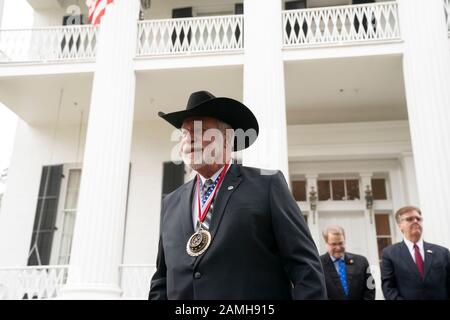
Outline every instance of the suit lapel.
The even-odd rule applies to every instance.
[[[217,197],[214,201],[214,205],[212,213],[210,226],[209,231],[211,234],[211,243],[213,243],[216,234],[223,216],[227,204],[231,196],[235,191],[241,182],[240,173],[240,165],[233,164],[230,168],[225,177],[220,187]],[[195,267],[207,252],[197,257],[194,266]]]
[[[432,251],[429,244],[425,242],[423,242],[424,251],[424,255],[425,259],[424,260],[424,280],[426,277],[430,270],[432,265],[433,257]]]
[[[346,271],[347,281],[349,293],[349,296],[351,291],[351,286],[355,269],[354,260],[352,256],[346,252],[345,257]]]

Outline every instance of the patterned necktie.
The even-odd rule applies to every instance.
[[[214,183],[211,179],[209,179],[205,180],[201,190],[201,202],[202,208],[208,199],[211,195],[218,181],[218,177]],[[213,203],[211,203],[211,205],[205,218],[202,224],[204,228],[204,229],[208,230],[210,225],[212,211],[213,207]]]
[[[420,275],[423,280],[424,274],[424,266],[422,257],[420,253],[419,246],[418,248],[417,244],[414,244],[415,262]]]
[[[341,284],[343,289],[346,296],[348,296],[349,291],[348,286],[346,274],[346,269],[345,262],[343,258],[337,260],[338,264],[338,271]]]

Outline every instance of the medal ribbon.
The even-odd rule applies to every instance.
[[[204,208],[206,209],[202,210],[202,208],[200,200],[200,176],[197,177],[197,187],[198,209],[198,217],[201,224],[204,220],[212,203],[221,184],[229,167],[229,163],[227,163],[224,167],[222,171],[219,176],[219,179],[214,189],[212,196],[210,196],[205,204]]]

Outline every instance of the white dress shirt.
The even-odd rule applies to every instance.
[[[198,201],[197,186],[195,186],[193,201],[192,217],[193,221],[194,230],[196,230],[198,219],[199,221],[198,214]],[[226,166],[224,166],[221,168],[209,178],[213,181],[215,181],[220,174],[224,168]],[[200,177],[201,181],[200,189],[208,178],[203,177],[202,175],[197,172],[197,173]],[[230,163],[228,169],[230,168],[232,163]],[[220,190],[220,185],[219,188]]]
[[[407,246],[410,253],[412,257],[414,262],[416,262],[415,256],[414,243],[405,238],[404,237],[404,241]],[[424,248],[423,244],[423,240],[422,238],[416,243],[419,249],[423,262],[425,259]]]

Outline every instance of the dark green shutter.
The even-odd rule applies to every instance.
[[[185,172],[183,163],[180,164],[176,164],[172,162],[165,162],[163,165],[163,178],[162,195],[163,197],[176,189],[180,186],[184,184],[184,178]]]
[[[54,166],[47,166],[43,167],[40,184],[37,205],[30,249],[30,254],[28,260],[28,265],[48,265],[50,261],[50,257],[56,221],[58,206],[63,167],[62,165],[58,165]]]
[[[193,12],[192,7],[186,7],[182,8],[176,8],[172,10],[172,18],[184,18],[193,17]]]
[[[160,229],[161,231],[161,226],[163,219],[162,205],[162,201],[166,195],[177,189],[179,187],[184,184],[185,168],[183,163],[179,164],[176,164],[172,162],[163,162],[163,170],[162,193],[161,201],[160,222]]]
[[[285,10],[292,10],[303,9],[307,8],[307,5],[306,0],[297,0],[295,1],[286,1],[285,4]]]
[[[234,10],[234,14],[239,15],[239,14],[243,14],[244,12],[243,3],[235,3]]]

